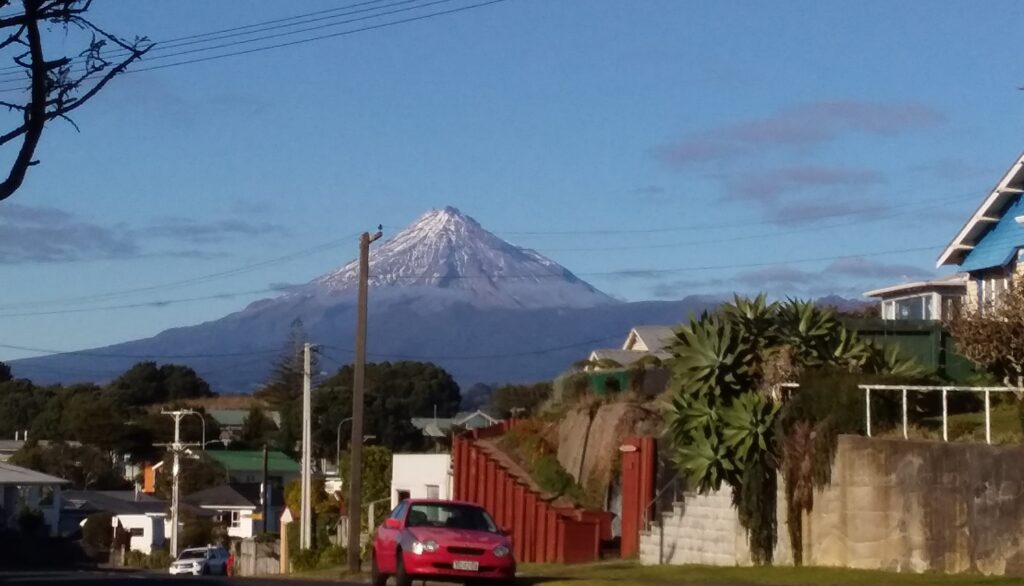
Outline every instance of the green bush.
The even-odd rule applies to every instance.
[[[109,550],[113,539],[112,520],[112,514],[105,512],[99,512],[88,516],[82,529],[82,541],[84,545],[97,549]]]
[[[292,566],[295,571],[308,571],[317,569],[319,558],[319,552],[311,549],[309,550],[298,550],[291,555],[291,562]]]
[[[319,552],[317,566],[322,569],[338,566],[344,563],[347,559],[347,553],[346,549],[338,545],[331,545],[324,548]]]

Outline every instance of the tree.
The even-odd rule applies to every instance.
[[[431,417],[436,412],[439,417],[450,417],[458,412],[460,401],[459,387],[449,373],[432,363],[415,362],[367,363],[365,379],[365,419],[364,434],[376,436],[376,442],[394,451],[419,449],[425,446],[425,437],[411,422],[412,417]],[[319,386],[313,397],[314,435],[315,446],[323,456],[334,456],[338,425],[345,418],[351,417],[353,368],[347,364]],[[342,446],[347,445],[347,439],[342,437]]]
[[[273,409],[279,412],[280,420],[280,428],[275,441],[277,449],[289,454],[294,454],[301,437],[302,399],[304,368],[304,346],[308,339],[301,319],[297,318],[292,322],[288,341],[266,384],[253,395],[263,400]],[[311,370],[316,373],[316,358],[315,352],[311,358]]]
[[[11,381],[13,377],[12,371],[9,365],[4,362],[0,361],[0,383]]]
[[[798,432],[795,428],[778,428],[776,420],[786,392],[783,384],[798,381],[807,369],[836,368],[849,372],[877,373],[884,372],[920,377],[923,369],[863,340],[843,326],[832,311],[804,302],[767,303],[763,294],[754,299],[736,298],[712,314],[705,312],[677,330],[671,360],[673,401],[669,413],[669,429],[673,442],[676,462],[692,487],[703,494],[729,485],[742,526],[747,530],[752,558],[756,563],[770,563],[776,539],[777,468],[791,455],[783,451],[789,434]],[[801,544],[794,540],[794,553]],[[801,521],[790,517],[790,525]]]
[[[548,382],[517,385],[506,385],[499,387],[491,394],[488,407],[492,415],[501,418],[506,418],[513,415],[520,416],[528,416],[534,414],[544,402],[548,400],[552,393],[552,385]]]
[[[11,456],[11,463],[67,480],[71,483],[71,487],[80,490],[111,490],[128,488],[130,484],[117,471],[108,455],[96,447],[87,445],[75,446],[58,442],[44,447],[33,442],[20,449]]]
[[[228,473],[222,465],[203,453],[193,457],[185,456],[180,457],[179,487],[180,495],[185,496],[205,489],[223,485],[228,483]],[[173,454],[167,453],[162,460],[163,464],[158,470],[155,480],[155,490],[158,497],[169,500],[171,495],[172,481]]]
[[[946,324],[956,342],[957,350],[970,360],[1000,379],[1007,386],[1024,387],[1024,309],[1024,282],[1020,279],[1010,279],[1008,287],[993,302],[961,308]]]
[[[239,449],[254,449],[270,443],[278,428],[274,422],[259,405],[253,405],[244,420],[243,425],[236,443],[239,444]]]
[[[118,404],[131,407],[145,406],[172,401],[212,396],[209,385],[192,369],[186,366],[170,364],[158,366],[155,362],[147,361],[136,364],[111,382],[105,390]]]
[[[0,135],[0,146],[20,143],[16,153],[11,153],[9,170],[6,177],[0,184],[0,202],[19,190],[30,167],[37,164],[35,153],[46,123],[58,118],[72,123],[70,115],[100,92],[114,77],[126,71],[129,65],[141,58],[154,45],[143,37],[128,41],[107,32],[86,16],[91,4],[90,0],[21,0],[20,7],[0,19],[0,49],[8,52],[15,66],[25,73],[27,81],[27,94],[23,100],[0,102],[8,111],[16,113],[10,129]],[[0,0],[0,10],[17,7],[13,0]],[[65,47],[65,56],[57,58],[51,56]],[[45,57],[44,42],[51,58]]]

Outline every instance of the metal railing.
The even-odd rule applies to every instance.
[[[1023,393],[1024,389],[1015,387],[930,386],[898,385],[880,385],[866,384],[857,386],[865,392],[866,426],[866,433],[867,437],[872,437],[871,414],[871,391],[901,391],[902,399],[902,429],[904,439],[908,439],[908,392],[942,392],[942,433],[944,441],[948,441],[948,392],[979,392],[984,394],[985,429],[986,443],[991,444],[991,392],[1002,392]]]

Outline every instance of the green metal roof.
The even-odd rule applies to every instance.
[[[263,450],[240,451],[226,450],[211,450],[204,453],[215,459],[230,472],[245,471],[262,471],[263,465]],[[299,464],[284,453],[277,451],[269,451],[268,456],[268,472],[275,473],[298,473],[300,469]]]
[[[206,412],[222,426],[230,426],[241,427],[248,416],[250,411],[247,409],[216,409]],[[264,411],[265,415],[275,422],[276,425],[280,425],[280,414],[276,411]]]

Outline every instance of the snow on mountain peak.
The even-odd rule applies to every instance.
[[[370,285],[409,298],[426,296],[444,301],[460,301],[483,307],[588,307],[615,302],[611,298],[578,278],[562,266],[532,250],[516,247],[483,228],[475,219],[450,206],[431,210],[382,244],[371,249],[370,262]],[[317,279],[306,288],[333,296],[356,291],[359,262],[353,261]]]

